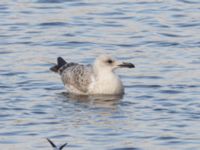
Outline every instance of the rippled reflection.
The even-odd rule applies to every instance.
[[[76,95],[64,92],[59,94],[62,94],[64,97],[63,96],[64,100],[65,101],[69,101],[79,103],[83,103],[91,105],[98,107],[116,107],[122,99],[124,97],[121,95],[89,95],[91,96],[83,95]]]

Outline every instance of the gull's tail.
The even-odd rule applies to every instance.
[[[54,149],[58,150],[62,150],[67,144],[67,143],[64,144],[59,147],[56,146],[51,140],[47,138],[47,140],[51,145]]]
[[[59,69],[67,63],[62,57],[58,57],[57,60],[57,64],[56,65],[51,67],[50,70],[54,72],[58,73]]]

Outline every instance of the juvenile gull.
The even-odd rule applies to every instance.
[[[120,95],[124,93],[124,88],[122,83],[118,76],[114,73],[115,69],[124,67],[129,68],[134,68],[135,66],[131,63],[123,62],[119,62],[107,55],[102,55],[98,57],[97,57],[93,65],[86,65],[75,63],[70,63],[66,62],[63,58],[59,57],[57,59],[57,65],[54,66],[49,69],[53,71],[60,74],[63,82],[67,90],[71,93],[84,95],[105,94]]]

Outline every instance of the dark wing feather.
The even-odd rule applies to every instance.
[[[57,60],[57,64],[51,67],[50,70],[57,73],[61,67],[65,65],[67,63],[62,57],[58,57]]]
[[[68,144],[66,143],[62,145],[59,147],[59,150],[61,150]]]
[[[56,148],[56,146],[51,140],[47,138],[47,140],[51,145],[53,148]]]

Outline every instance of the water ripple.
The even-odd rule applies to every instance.
[[[170,149],[183,150],[199,150],[200,145],[199,141],[200,137],[199,133],[200,107],[199,101],[200,93],[199,66],[200,62],[199,49],[200,45],[199,36],[199,28],[200,24],[199,15],[199,0],[179,0],[165,1],[161,0],[125,1],[104,1],[64,0],[35,0],[30,2],[20,1],[3,1],[0,5],[0,102],[0,147],[7,149],[33,150],[52,149],[44,138],[50,137],[57,143],[68,143],[68,149],[89,150],[95,149],[108,150],[166,150]],[[92,63],[95,57],[106,52],[122,61],[137,64],[135,69],[119,69],[116,73],[120,75],[125,87],[125,94],[121,96],[77,96],[67,93],[58,75],[48,71],[58,56],[62,56],[69,61],[87,63]]]
[[[124,147],[122,148],[115,148],[110,150],[142,150],[140,148],[132,147]]]
[[[43,26],[44,28],[47,27],[52,27],[61,26],[65,26],[68,24],[64,22],[46,22],[44,23],[39,24],[39,26]]]

